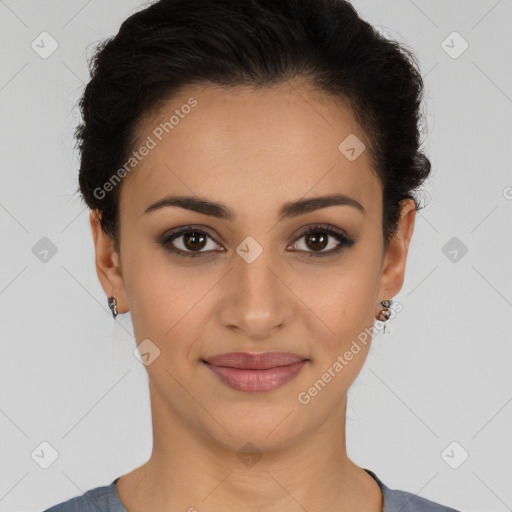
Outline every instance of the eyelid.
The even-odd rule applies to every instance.
[[[219,246],[222,246],[209,231],[209,229],[200,225],[186,225],[168,231],[159,238],[159,243],[171,253],[187,257],[195,257],[195,255],[204,257],[213,251],[184,251],[178,248],[168,249],[167,245],[184,235],[188,233],[193,232],[206,235],[208,237]],[[223,249],[217,252],[225,252],[225,249]]]
[[[345,230],[326,224],[321,223],[304,226],[298,229],[298,233],[294,235],[293,242],[287,245],[287,248],[298,243],[302,238],[308,234],[316,232],[321,232],[337,239],[338,244],[336,248],[323,252],[306,251],[302,250],[294,251],[309,257],[324,257],[333,256],[345,248],[348,248],[354,245],[355,240],[347,234]],[[165,247],[171,242],[187,233],[196,232],[205,235],[218,245],[222,246],[209,231],[209,228],[199,225],[187,225],[179,227],[167,232],[159,238],[159,243]],[[184,251],[178,248],[166,249],[170,252],[177,255],[187,257],[207,257],[213,252],[225,252],[224,248],[219,251]]]
[[[343,229],[324,223],[320,223],[316,224],[309,224],[298,229],[298,234],[295,235],[295,238],[299,238],[311,232],[321,231],[323,230],[328,233],[337,235],[342,238],[349,242],[354,242],[353,238]]]
[[[305,229],[301,228],[295,238],[291,245],[295,245],[305,236],[311,233],[319,232],[320,233],[325,233],[329,236],[337,239],[338,243],[336,247],[327,251],[321,251],[317,252],[313,251],[307,251],[299,250],[298,253],[307,257],[320,258],[324,257],[325,258],[333,257],[340,253],[343,249],[352,247],[355,243],[355,240],[347,234],[345,230],[333,226],[328,224],[324,224],[323,223],[310,225]]]

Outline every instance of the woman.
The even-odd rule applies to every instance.
[[[100,45],[92,62],[91,77],[80,103],[84,122],[76,132],[81,153],[80,191],[89,208],[97,272],[114,317],[130,310],[139,352],[148,372],[154,437],[151,457],[145,464],[103,486],[49,509],[53,511],[271,511],[327,510],[341,512],[454,511],[407,492],[389,489],[372,471],[355,465],[347,456],[345,441],[346,393],[361,370],[368,352],[376,318],[380,329],[397,308],[392,299],[402,287],[408,249],[419,204],[414,193],[429,175],[430,161],[420,150],[419,123],[423,84],[412,54],[395,42],[386,39],[359,17],[350,3],[339,0],[202,0],[161,0],[126,19],[117,35]]]

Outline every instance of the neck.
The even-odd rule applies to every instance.
[[[164,404],[160,395],[150,386],[152,411],[160,411],[152,417],[154,443],[151,457],[144,465],[121,478],[117,485],[118,492],[126,508],[133,505],[133,510],[157,511],[191,510],[214,512],[225,511],[227,502],[232,510],[275,512],[306,510],[318,510],[342,512],[355,511],[382,512],[382,494],[375,480],[347,457],[345,439],[346,394],[341,402],[338,410],[306,438],[297,440],[285,446],[271,447],[267,438],[239,442],[241,449],[225,446],[185,423]]]

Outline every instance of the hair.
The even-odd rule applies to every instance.
[[[350,106],[368,141],[373,170],[381,181],[383,188],[382,228],[385,247],[396,232],[404,198],[413,199],[417,210],[421,208],[415,192],[429,175],[431,166],[429,159],[421,152],[420,130],[423,119],[420,109],[423,97],[423,82],[414,53],[403,44],[386,38],[360,17],[352,5],[344,0],[159,0],[128,17],[122,24],[117,34],[98,43],[89,61],[90,79],[79,102],[82,119],[75,132],[80,161],[78,190],[89,208],[99,212],[102,230],[112,238],[119,253],[119,195],[122,183],[105,193],[97,193],[127,161],[134,147],[142,120],[189,85],[273,87],[294,79],[303,79],[320,91],[337,98]]]

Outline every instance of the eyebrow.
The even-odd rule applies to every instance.
[[[194,196],[169,195],[159,200],[148,207],[144,212],[144,215],[166,207],[178,207],[206,215],[225,220],[233,221],[236,217],[234,211],[225,205],[207,199]],[[366,213],[365,208],[356,200],[344,194],[339,193],[330,195],[297,200],[292,202],[285,203],[281,208],[278,215],[279,221],[289,218],[293,218],[316,210],[332,206],[349,206],[355,208],[364,214]]]

